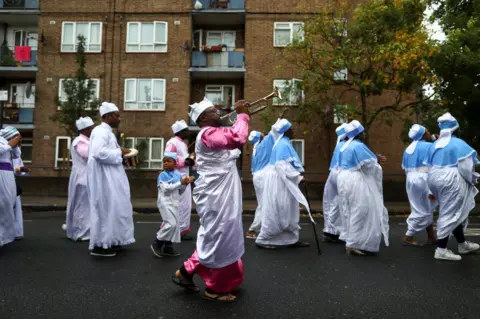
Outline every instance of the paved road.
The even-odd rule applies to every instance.
[[[315,247],[269,251],[256,248],[251,241],[246,242],[245,267],[245,281],[239,292],[239,301],[235,304],[218,304],[203,300],[200,295],[186,295],[169,281],[171,274],[194,249],[194,242],[182,243],[177,249],[183,254],[177,259],[155,259],[148,249],[157,229],[159,216],[136,216],[136,242],[123,254],[113,259],[94,259],[87,254],[87,243],[74,243],[66,240],[60,228],[63,218],[60,214],[37,213],[27,215],[25,225],[26,239],[0,249],[0,318],[9,318],[157,318],[389,318],[479,318],[480,256],[468,256],[458,263],[434,261],[432,248],[409,248],[401,246],[398,241],[404,230],[404,219],[391,219],[391,247],[382,249],[378,257],[355,257],[345,255],[341,246],[322,244],[323,254],[318,256]],[[304,226],[301,237],[314,244],[312,226],[302,219]],[[471,219],[470,228],[480,228],[480,219]],[[479,229],[469,231],[471,236],[480,236]],[[252,217],[245,217],[245,227],[251,223]]]

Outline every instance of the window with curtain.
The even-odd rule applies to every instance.
[[[207,31],[207,35],[206,44],[207,46],[226,45],[228,51],[233,51],[235,48],[235,39],[236,35],[235,31]]]
[[[63,22],[62,29],[61,48],[61,52],[76,52],[78,45],[78,36],[82,34],[85,38],[85,52],[102,52],[102,22]]]
[[[165,86],[166,82],[165,79],[125,79],[124,110],[150,110],[165,111]]]
[[[274,47],[283,47],[287,46],[292,43],[295,39],[299,41],[303,41],[304,37],[304,22],[274,22]]]
[[[155,22],[129,22],[127,25],[127,39],[126,52],[167,52],[168,26],[168,22],[153,21]]]

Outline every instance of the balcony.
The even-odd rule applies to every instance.
[[[34,77],[37,71],[37,47],[29,47],[31,52],[23,52],[23,54],[20,52],[15,52],[15,47],[8,47],[2,46],[0,49],[0,77],[30,78]]]
[[[8,124],[13,126],[19,129],[29,129],[34,128],[34,104],[20,104],[10,103],[6,102],[4,106],[3,113],[3,121],[4,125]]]
[[[0,0],[0,11],[27,11],[31,10],[38,11],[39,9],[39,0]]]
[[[192,0],[193,6],[192,15],[193,23],[196,25],[232,25],[243,24],[245,19],[245,0],[198,0],[201,3],[201,7],[197,5],[197,0],[193,0]]]
[[[237,78],[243,78],[245,71],[244,52],[229,51],[225,52],[192,51],[192,62],[191,67],[189,70],[192,74],[192,78],[214,78],[219,79],[224,78],[228,78],[232,79]]]

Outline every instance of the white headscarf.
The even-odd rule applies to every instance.
[[[417,145],[425,133],[426,131],[425,127],[422,126],[418,124],[414,124],[409,131],[408,135],[410,136],[408,137],[414,141],[407,147],[406,152],[408,154],[413,154],[415,151]]]
[[[272,126],[272,130],[275,134],[276,140],[274,144],[274,148],[277,143],[283,136],[286,131],[291,128],[292,125],[288,120],[284,119],[278,119],[276,123]]]
[[[360,134],[364,131],[364,128],[360,122],[356,120],[354,120],[347,124],[345,128],[345,132],[348,138],[349,138],[347,142],[346,142],[339,151],[344,152],[348,147],[354,138],[355,137]]]
[[[259,143],[260,142],[261,134],[260,132],[254,130],[250,132],[248,139],[254,146],[253,149],[253,155],[255,155],[256,154],[256,150]]]
[[[440,132],[440,136],[435,144],[435,148],[443,148],[448,145],[451,139],[452,133],[459,128],[459,125],[456,119],[448,112],[446,113],[440,117],[438,119],[439,126],[441,130]]]
[[[347,123],[343,123],[343,124],[336,128],[337,140],[337,144],[346,137],[345,126],[346,128]]]

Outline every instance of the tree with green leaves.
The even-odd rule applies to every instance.
[[[59,123],[65,130],[68,135],[72,137],[77,135],[76,120],[81,117],[89,116],[95,121],[98,111],[98,101],[96,98],[96,90],[94,82],[88,75],[85,69],[86,65],[85,46],[85,39],[81,34],[78,38],[78,44],[76,55],[77,70],[75,75],[63,81],[63,91],[65,95],[61,98],[57,95],[54,102],[59,106],[59,110],[51,117],[51,120]]]
[[[357,5],[358,1],[349,1],[345,0],[327,4],[318,12],[305,18],[304,27],[289,46],[282,51],[283,58],[298,71],[304,96],[297,95],[296,108],[297,122],[306,123],[311,127],[327,125],[331,122],[332,114],[348,119],[357,119],[361,121],[368,136],[368,131],[375,121],[392,113],[400,115],[409,109],[413,109],[430,98],[422,96],[423,85],[436,83],[436,78],[427,62],[437,53],[435,42],[429,40],[427,31],[422,23],[426,4],[424,0],[370,0]],[[373,99],[379,96],[390,96],[390,102],[383,105],[376,104]],[[284,89],[284,95],[291,96],[291,92],[298,92],[299,88],[288,86]]]
[[[431,19],[438,22],[446,35],[446,39],[440,46],[440,53],[432,59],[431,65],[436,74],[442,81],[439,91],[439,97],[444,106],[458,121],[460,125],[461,136],[475,149],[480,149],[480,30],[480,1],[474,0],[430,0],[435,9]]]

